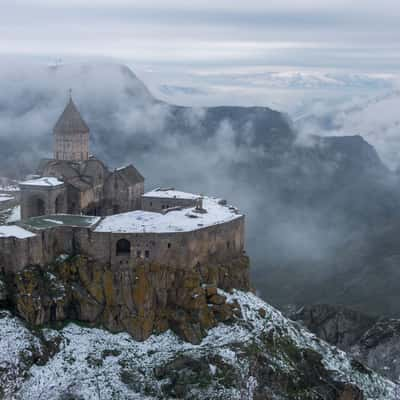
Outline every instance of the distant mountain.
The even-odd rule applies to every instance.
[[[399,158],[400,142],[399,138],[400,130],[400,118],[398,112],[400,105],[400,91],[387,89],[380,95],[357,97],[353,95],[339,101],[326,98],[317,99],[311,104],[306,104],[292,115],[298,129],[306,136],[314,134],[323,135],[347,135],[351,133],[359,133],[376,148],[379,154],[388,165],[394,169],[399,165]]]
[[[293,310],[288,313],[289,317],[302,323],[320,338],[338,347],[352,355],[359,360],[388,378],[397,381],[400,374],[400,320],[396,319],[382,319],[374,318],[369,316],[341,306],[319,305],[312,306],[303,306]]]

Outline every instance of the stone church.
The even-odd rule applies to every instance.
[[[90,154],[89,149],[90,130],[70,96],[68,104],[54,127],[54,154],[52,159],[41,160],[37,173],[33,178],[20,183],[21,197],[21,215],[22,219],[43,215],[58,214],[80,214],[105,216],[135,210],[141,208],[141,197],[144,192],[144,178],[135,167],[131,165],[110,171],[103,162]]]

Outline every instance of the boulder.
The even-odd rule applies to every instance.
[[[216,305],[221,305],[225,303],[226,301],[226,297],[222,295],[218,294],[213,294],[208,300],[209,303]]]

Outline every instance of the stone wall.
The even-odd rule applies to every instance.
[[[224,262],[243,254],[244,246],[244,216],[235,220],[190,232],[156,233],[140,233],[132,234],[95,232],[88,228],[66,227],[56,227],[36,232],[36,237],[26,239],[0,238],[0,265],[7,271],[19,271],[28,265],[35,264],[44,265],[52,261],[61,254],[82,254],[97,262],[110,265],[114,270],[126,266],[134,266],[146,262],[157,263],[161,265],[174,265],[175,267],[190,268],[212,262]],[[120,240],[129,242],[128,252],[117,253],[118,244]]]
[[[78,133],[74,132],[74,133],[70,135],[60,134],[55,134],[54,149],[54,158],[58,160],[77,161],[81,161],[88,160],[89,154],[89,132],[82,133]]]
[[[102,215],[110,215],[141,209],[141,197],[144,192],[144,182],[139,182],[133,185],[129,185],[116,173],[112,173],[108,178],[104,184],[103,192],[104,194],[103,198]]]
[[[28,265],[39,264],[43,264],[44,259],[43,254],[43,244],[42,235],[37,235],[37,236],[25,239],[7,238],[0,238],[0,272],[16,272],[21,270]]]
[[[150,197],[146,196],[142,198],[142,210],[146,211],[157,212],[161,212],[167,209],[177,207],[188,208],[192,208],[196,206],[198,201],[197,199],[190,199],[170,198]]]
[[[115,268],[124,265],[135,265],[144,261],[159,263],[165,265],[170,265],[192,267],[196,265],[212,261],[219,262],[241,255],[244,249],[244,218],[242,217],[230,222],[200,229],[190,232],[158,233],[139,233],[133,234],[88,232],[88,237],[82,230],[78,241],[81,247],[80,252],[100,261],[109,263]],[[118,241],[129,241],[129,253],[117,255]]]

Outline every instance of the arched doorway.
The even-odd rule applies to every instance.
[[[61,194],[56,198],[55,205],[55,213],[58,214],[63,213],[65,212],[64,207],[64,196],[65,195]]]
[[[32,197],[29,202],[30,207],[30,216],[34,217],[37,216],[45,215],[46,211],[45,203],[44,200],[38,197]]]
[[[129,241],[125,239],[119,239],[116,245],[116,255],[119,256],[129,256],[131,252],[131,246]]]

